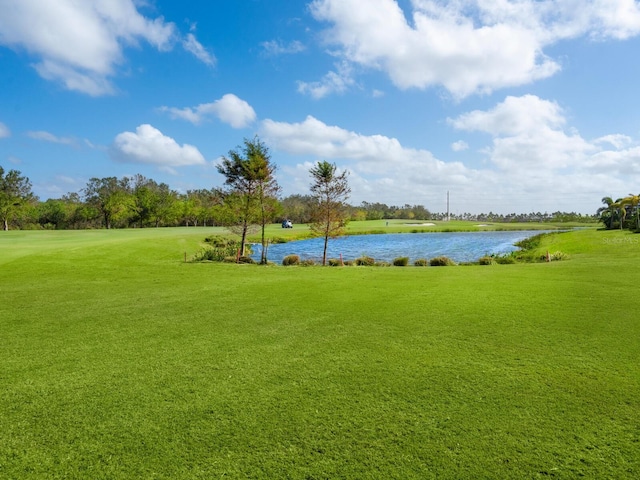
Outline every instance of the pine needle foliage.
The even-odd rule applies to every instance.
[[[346,202],[351,192],[347,178],[349,173],[345,170],[339,173],[336,165],[325,161],[319,161],[310,171],[312,182],[310,190],[315,203],[313,207],[311,229],[314,234],[324,238],[322,265],[326,265],[328,240],[343,235],[349,218],[348,206]]]

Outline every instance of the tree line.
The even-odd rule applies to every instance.
[[[63,229],[155,227],[185,225],[223,225],[240,237],[239,256],[244,256],[248,233],[261,230],[262,255],[261,263],[267,263],[268,241],[265,236],[265,227],[276,220],[286,218],[289,213],[280,198],[280,189],[275,176],[276,166],[271,160],[269,150],[256,135],[225,155],[216,169],[225,178],[224,185],[218,188],[193,190],[181,195],[164,183],[158,183],[139,174],[132,177],[91,178],[81,193],[70,193],[58,199],[51,199],[41,202],[33,195],[31,182],[17,170],[6,171],[0,165],[0,216],[5,231],[10,227]],[[350,190],[347,181],[348,172],[339,173],[336,165],[323,161],[315,164],[309,171],[311,180],[307,222],[315,234],[325,238],[325,253],[328,239],[342,234],[349,217],[347,201]]]
[[[275,179],[276,166],[271,160],[268,148],[255,136],[222,157],[218,170],[225,178],[224,186],[210,189],[195,189],[180,193],[161,183],[139,174],[129,177],[91,178],[80,192],[69,193],[59,198],[41,201],[33,194],[30,180],[17,170],[6,171],[0,165],[0,219],[4,228],[40,229],[139,228],[175,226],[227,226],[244,239],[251,230],[270,222],[287,219],[295,223],[312,224],[316,222],[320,191],[311,189],[322,176],[332,173],[331,180],[347,182],[334,167],[333,171],[325,170],[333,165],[325,161],[312,166],[310,194],[295,194],[281,199],[280,188]],[[449,214],[432,212],[422,205],[391,206],[377,202],[363,202],[359,205],[348,205],[346,195],[341,200],[341,214],[348,220],[402,219],[407,220],[442,220],[446,218],[487,222],[577,222],[602,220],[608,228],[630,225],[631,218],[638,220],[636,196],[614,202],[608,197],[608,205],[592,216],[566,212],[517,214]]]

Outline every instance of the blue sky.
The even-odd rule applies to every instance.
[[[0,166],[18,170],[31,179],[34,191],[42,200],[80,191],[91,177],[144,175],[179,191],[223,185],[215,166],[223,155],[256,134],[268,145],[284,195],[309,193],[309,169],[317,160],[327,160],[350,172],[351,203],[382,202],[390,205],[421,204],[436,212],[446,211],[446,192],[451,191],[451,210],[458,213],[556,211],[596,212],[604,195],[616,197],[640,192],[640,3],[630,0],[222,0],[180,2],[173,0],[0,0]]]

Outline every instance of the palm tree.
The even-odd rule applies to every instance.
[[[615,213],[617,208],[612,198],[608,196],[602,197],[602,203],[606,205],[598,209],[596,213],[607,229],[612,229],[615,217]]]
[[[612,208],[613,208],[617,209],[619,213],[620,223],[620,230],[624,229],[623,228],[623,225],[626,218],[626,210],[624,202],[623,204],[623,199],[618,199],[612,204]]]
[[[640,202],[640,195],[635,195],[630,193],[628,196],[621,200],[621,204],[625,210],[625,216],[626,214],[626,205],[630,205],[632,214],[635,212],[636,222],[636,230],[640,229],[640,210],[638,206]]]

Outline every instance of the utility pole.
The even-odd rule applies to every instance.
[[[447,221],[450,221],[450,204],[449,191],[447,191]]]

